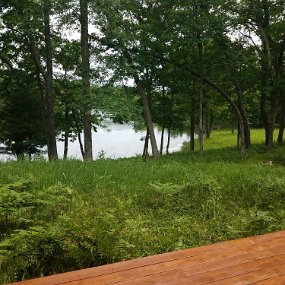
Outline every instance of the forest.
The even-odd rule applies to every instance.
[[[285,47],[284,26],[284,1],[188,1],[63,1],[5,1],[1,4],[1,83],[0,138],[2,152],[13,154],[20,159],[26,156],[30,157],[46,145],[50,161],[58,158],[56,139],[65,141],[65,158],[68,151],[68,141],[78,136],[84,160],[93,159],[91,131],[100,123],[102,112],[118,122],[139,122],[146,130],[146,145],[149,140],[153,156],[158,158],[161,152],[153,131],[153,124],[158,125],[163,131],[182,130],[191,133],[191,149],[194,149],[194,133],[198,134],[199,149],[202,154],[204,136],[209,137],[213,128],[228,127],[238,130],[238,141],[242,153],[251,146],[250,129],[254,127],[265,128],[264,140],[268,151],[272,151],[274,127],[279,127],[278,144],[283,142],[285,111],[284,51]]]
[[[285,149],[283,139],[285,124],[285,0],[94,0],[0,0],[0,155],[14,157],[17,161],[0,162],[0,284],[59,273],[128,259],[284,229],[285,225]],[[103,158],[94,161],[94,146],[96,142],[96,130],[106,118],[118,124],[128,123],[145,132],[143,157],[114,160]],[[188,133],[190,138],[179,153],[168,154],[170,139],[172,133]],[[68,160],[70,142],[79,141],[82,160]],[[64,142],[64,154],[58,154],[57,141]],[[155,128],[161,129],[161,138],[155,135]]]

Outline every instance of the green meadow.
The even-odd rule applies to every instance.
[[[267,153],[264,144],[264,130],[252,130],[252,148],[242,156],[236,145],[236,135],[227,130],[213,132],[212,137],[206,140],[204,156],[200,157],[198,152],[188,152],[186,142],[182,151],[156,160],[149,158],[145,163],[141,157],[115,160],[103,159],[92,162],[65,160],[51,162],[39,161],[27,161],[0,163],[0,283],[5,283],[145,256],[199,246],[207,244],[285,229],[285,146],[275,144],[272,153]]]

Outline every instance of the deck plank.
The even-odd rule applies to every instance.
[[[259,281],[262,281],[269,280],[274,277],[280,276],[285,274],[285,261],[284,259],[284,263],[277,265],[264,269],[257,270],[249,273],[239,275],[234,277],[221,280],[215,282],[211,282],[211,285],[219,285],[238,284],[242,284],[246,285],[249,284],[253,284]]]
[[[263,280],[264,281],[259,281],[255,283],[252,284],[257,285],[278,285],[285,284],[285,273],[284,275],[280,275],[276,277],[271,278]]]
[[[252,260],[248,262],[243,262],[246,260],[240,259],[235,260],[236,257],[231,258],[231,260],[227,259],[222,264],[220,261],[216,262],[212,262],[208,264],[202,264],[198,266],[190,266],[178,268],[172,271],[163,272],[155,275],[151,275],[139,278],[125,280],[115,284],[122,285],[130,285],[155,284],[160,283],[154,280],[163,280],[164,284],[169,284],[165,282],[173,280],[172,275],[176,276],[180,275],[179,279],[180,278],[185,279],[192,284],[207,284],[206,280],[211,279],[211,281],[214,281],[222,279],[226,276],[231,277],[238,274],[255,270],[255,268],[267,268],[271,263],[276,265],[285,260],[285,249],[282,255],[278,256],[273,256],[264,258],[256,259],[256,255]]]
[[[256,236],[252,237],[184,250],[131,260],[108,265],[65,273],[16,283],[18,285],[57,285],[61,284],[76,285],[105,285],[116,284],[120,285],[161,284],[169,285],[174,284],[210,284],[214,285],[221,284],[268,284],[256,282],[276,282],[280,275],[280,280],[285,278],[285,231],[281,231],[260,236]],[[270,284],[285,284],[285,283],[267,283]]]
[[[160,273],[168,272],[186,267],[190,268],[190,271],[197,273],[198,267],[205,272],[209,271],[212,267],[210,263],[216,262],[220,262],[220,266],[225,266],[229,264],[225,262],[225,258],[232,258],[232,256],[235,256],[236,262],[245,262],[245,258],[250,254],[255,257],[255,260],[261,257],[260,256],[264,257],[275,256],[271,251],[281,253],[279,252],[285,253],[285,239],[283,239],[283,242],[276,247],[270,248],[262,248],[260,245],[256,247],[250,246],[246,246],[244,247],[231,249],[225,252],[221,251],[218,255],[217,252],[209,253],[205,253],[201,255],[187,258],[183,258],[161,263],[118,272],[94,277],[92,279],[96,284],[105,285],[109,284],[111,279],[112,282],[116,282],[125,281],[129,279],[134,283],[133,279],[135,278],[153,275]],[[78,285],[81,281],[77,281],[70,283],[73,285]],[[191,268],[195,266],[195,271]],[[258,254],[255,254],[257,250]]]

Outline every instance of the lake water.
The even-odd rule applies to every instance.
[[[104,158],[110,158],[114,159],[119,158],[131,157],[142,154],[144,145],[144,139],[146,132],[144,131],[135,131],[132,125],[125,124],[123,125],[119,124],[115,124],[111,122],[103,122],[106,128],[98,127],[97,132],[93,132],[92,136],[93,142],[93,156],[95,159],[98,158],[99,153],[104,153]],[[177,136],[172,136],[170,145],[169,152],[174,152],[180,150],[184,141],[189,140],[189,137],[184,134]],[[74,143],[69,142],[69,146],[68,157],[73,158],[82,158],[78,141],[76,140]],[[64,149],[64,142],[58,142],[58,152],[60,157],[62,157]],[[158,145],[160,144],[161,131],[156,128],[155,133]],[[165,132],[164,144],[166,147],[167,136],[167,132]],[[151,148],[149,144],[149,151]]]
[[[113,159],[131,157],[142,154],[144,145],[144,139],[146,132],[144,131],[135,131],[132,125],[125,124],[123,125],[106,121],[103,123],[106,128],[100,127],[97,128],[97,132],[93,132],[92,136],[93,140],[93,155],[94,159],[98,158],[99,153],[104,153],[104,157]],[[185,134],[177,136],[172,136],[170,145],[169,152],[175,152],[181,149],[183,142],[189,140],[189,136]],[[82,159],[78,139],[73,142],[69,142],[68,156],[69,158]],[[58,142],[57,144],[59,157],[63,157],[64,149],[64,142]],[[155,133],[158,145],[160,144],[161,131],[156,128]],[[4,160],[11,159],[12,156],[0,155],[0,160]],[[167,140],[167,133],[165,131],[164,146],[166,146]],[[151,147],[149,143],[149,150],[151,153]],[[82,139],[83,141],[83,134]]]

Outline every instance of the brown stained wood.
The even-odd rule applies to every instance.
[[[216,281],[217,283],[221,280],[224,280],[244,274],[251,274],[251,273],[255,274],[254,272],[269,268],[269,267],[276,266],[285,261],[285,256],[272,257],[266,259],[251,261],[253,262],[244,263],[234,266],[229,267],[225,267],[219,270],[212,271],[208,271],[207,274],[203,274],[191,275],[194,273],[190,271],[190,275],[188,277],[186,272],[186,278],[183,278],[189,283],[197,285],[208,284],[211,282]],[[165,285],[169,285],[167,282]]]
[[[184,268],[185,266],[189,267],[197,265],[205,269],[211,266],[210,262],[219,261],[223,261],[227,258],[235,256],[236,258],[249,252],[253,253],[257,251],[265,250],[267,252],[258,254],[268,256],[272,255],[269,250],[269,245],[263,246],[258,244],[257,246],[248,245],[238,248],[229,249],[225,251],[206,253],[188,258],[183,258],[167,262],[160,263],[155,265],[151,265],[137,268],[111,274],[104,275],[92,278],[92,280],[97,284],[108,285],[111,279],[113,283],[114,282],[118,282],[126,280],[133,280],[135,278],[149,276],[154,276],[155,274],[167,272],[174,270],[178,270]],[[279,246],[271,249],[278,252],[283,251],[281,252],[285,253],[285,239],[276,244]],[[78,285],[80,282],[73,282],[72,285]],[[227,265],[224,261],[224,266]]]
[[[246,272],[248,272],[257,268],[267,268],[269,265],[282,263],[285,259],[285,245],[282,250],[283,254],[275,256],[268,252],[269,251],[264,251],[261,259],[260,253],[250,254],[246,254],[239,257],[234,256],[234,257],[217,261],[190,266],[180,267],[171,271],[162,272],[154,275],[150,275],[140,278],[132,277],[135,279],[131,279],[116,283],[116,284],[121,285],[128,285],[158,284],[156,280],[166,282],[162,284],[168,284],[167,281],[171,281],[173,276],[179,276],[192,284],[208,284],[204,282],[211,278],[212,281],[223,279],[225,275],[230,277]],[[168,283],[172,285],[172,282]]]
[[[261,281],[260,281],[252,284],[257,285],[281,285],[285,284],[285,275],[279,275],[279,276],[271,278]]]
[[[220,280],[216,282],[212,282],[211,285],[216,285],[241,284],[247,285],[248,284],[253,284],[259,281],[263,281],[269,279],[269,280],[274,277],[285,274],[285,260],[284,258],[284,263],[264,269],[260,270],[257,270],[246,274],[242,274],[232,278],[227,278],[223,280]],[[282,285],[282,282],[278,284]]]
[[[278,276],[284,280],[285,270],[285,231],[282,231],[261,236],[251,237],[233,241],[224,242],[196,248],[158,255],[128,261],[87,269],[16,283],[18,285],[57,285],[61,284],[76,285],[106,285],[113,284],[124,285],[131,284],[135,285],[144,284],[210,284],[214,285],[219,284],[268,284],[255,282],[277,282]],[[285,282],[279,281],[282,283],[267,283],[270,284],[285,284]]]

